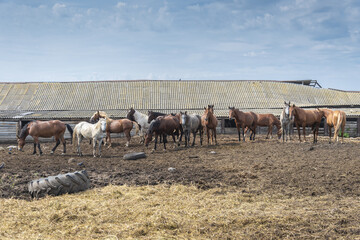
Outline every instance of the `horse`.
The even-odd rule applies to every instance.
[[[141,139],[140,143],[143,143],[145,139],[145,135],[150,125],[148,122],[148,116],[132,108],[131,107],[127,115],[127,119],[137,122],[140,127],[140,135]]]
[[[181,131],[182,131],[182,128],[179,121],[177,117],[170,115],[166,115],[168,116],[161,116],[157,117],[154,121],[152,121],[148,130],[147,133],[145,141],[145,145],[147,148],[150,141],[151,141],[154,134],[155,134],[155,143],[154,148],[152,151],[153,153],[156,149],[158,136],[163,135],[164,151],[166,151],[167,135],[171,135],[173,139],[175,145],[176,145],[175,134],[176,132]],[[179,141],[177,145],[179,146]]]
[[[201,124],[204,129],[204,131],[206,131],[208,141],[208,145],[209,145],[210,133],[211,135],[211,139],[212,145],[214,142],[214,137],[215,139],[215,145],[217,145],[216,134],[216,128],[218,124],[218,121],[215,115],[214,114],[214,105],[208,105],[208,108],[204,107],[204,112],[202,116],[201,117]]]
[[[196,145],[195,144],[195,140],[196,134],[199,130],[200,140],[200,145],[202,145],[202,139],[203,127],[201,124],[201,118],[200,116],[195,114],[189,115],[188,116],[187,111],[183,112],[180,112],[180,123],[182,126],[185,136],[185,146],[188,146],[188,144],[190,141],[190,132],[194,133],[193,134],[193,141],[192,146]]]
[[[334,135],[333,140],[338,142],[338,137],[340,128],[341,128],[341,132],[342,142],[343,144],[343,138],[346,121],[346,115],[344,111],[338,110],[334,111],[329,109],[319,109],[318,107],[318,110],[322,112],[324,115],[326,119],[327,124],[329,127],[329,143],[331,143],[331,135],[332,127],[334,127]]]
[[[63,145],[63,151],[62,155],[66,153],[66,142],[64,138],[64,134],[67,128],[72,136],[73,131],[70,125],[62,122],[58,120],[52,120],[50,121],[32,121],[28,123],[21,129],[20,134],[17,138],[18,144],[18,151],[22,151],[25,144],[25,140],[28,135],[32,136],[34,140],[34,149],[33,154],[36,154],[36,147],[37,145],[41,156],[43,153],[40,146],[39,137],[48,138],[55,136],[56,144],[51,151],[52,155],[56,149],[61,141]]]
[[[305,110],[294,105],[289,108],[290,114],[290,118],[294,117],[294,121],[298,130],[299,140],[301,142],[300,126],[301,126],[303,130],[304,140],[306,143],[306,126],[311,126],[313,132],[314,138],[313,142],[316,143],[317,141],[318,132],[322,117],[324,116],[324,113],[316,109],[314,110]]]
[[[130,133],[134,126],[135,126],[136,130],[136,134],[138,134],[139,130],[139,125],[134,121],[132,121],[128,119],[122,119],[116,120],[109,118],[105,112],[101,111],[98,111],[94,113],[90,119],[90,122],[94,123],[94,122],[98,121],[99,118],[105,118],[106,120],[106,133],[105,146],[108,142],[109,144],[108,148],[112,147],[111,146],[111,140],[110,133],[120,133],[124,132],[125,135],[127,139],[127,142],[125,146],[128,147],[131,139],[131,135]]]
[[[238,109],[235,109],[235,107],[229,107],[229,118],[230,120],[234,118],[235,120],[236,125],[238,133],[239,141],[241,141],[241,137],[240,128],[242,128],[242,131],[243,141],[245,141],[245,127],[248,127],[252,132],[250,136],[250,140],[255,140],[256,131],[257,123],[257,116],[258,115],[253,112],[243,112]]]
[[[77,124],[74,129],[73,138],[73,143],[75,146],[76,142],[76,137],[77,139],[77,147],[78,155],[82,157],[82,153],[80,148],[80,144],[83,139],[84,138],[91,139],[93,144],[93,156],[96,157],[96,146],[98,139],[99,141],[99,155],[101,158],[101,147],[104,136],[104,132],[106,131],[107,125],[106,119],[102,118],[100,118],[98,122],[94,124],[89,123],[84,121]]]
[[[282,111],[280,115],[280,119],[282,131],[282,136],[283,142],[288,140],[288,136],[291,141],[291,133],[293,126],[294,122],[294,118],[290,118],[290,110],[289,112],[290,106],[290,100],[289,103],[285,102],[285,106]]]
[[[269,127],[268,128],[266,139],[269,139],[269,135],[270,135],[270,139],[272,139],[272,135],[274,124],[277,128],[277,131],[278,139],[280,139],[282,134],[282,130],[280,121],[272,114],[256,114],[257,116],[257,126]],[[246,134],[249,128],[247,126],[244,132]]]

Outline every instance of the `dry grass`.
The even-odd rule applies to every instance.
[[[338,199],[331,195],[299,198],[287,198],[281,195],[254,195],[240,192],[236,189],[226,187],[207,190],[201,190],[192,186],[172,185],[158,185],[154,186],[131,187],[127,186],[110,186],[100,189],[95,189],[77,194],[46,198],[31,202],[13,199],[0,199],[0,239],[243,239],[285,239],[338,238],[349,239],[360,238],[360,202],[358,197],[345,197]]]

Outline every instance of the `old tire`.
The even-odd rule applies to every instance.
[[[32,198],[47,195],[57,196],[62,194],[69,193],[74,193],[88,189],[90,186],[90,180],[85,170],[78,171],[71,173],[62,174],[55,176],[50,176],[46,178],[39,178],[41,179],[31,181],[28,185],[28,189],[30,194]]]
[[[136,160],[142,158],[146,158],[146,154],[143,152],[138,152],[134,153],[129,153],[124,155],[123,158],[125,160]]]

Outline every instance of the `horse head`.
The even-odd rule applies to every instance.
[[[155,131],[159,128],[161,119],[159,116],[155,121],[151,122],[151,123],[146,134],[145,142],[145,146],[148,147],[149,142],[153,141],[152,140],[152,136],[154,132]]]
[[[187,122],[188,122],[188,118],[187,111],[184,112],[184,113],[180,111],[180,123],[183,127],[183,128],[185,127]]]
[[[18,136],[17,135],[18,149],[19,151],[23,151],[23,148],[25,144],[25,138],[21,138]]]
[[[214,113],[214,105],[208,105],[208,109],[213,113]]]
[[[98,122],[99,122],[101,131],[103,132],[106,131],[106,119],[104,118],[100,118]]]
[[[135,110],[131,107],[127,115],[127,119],[132,120],[130,121],[135,121],[135,117],[134,116]]]
[[[229,120],[233,119],[235,114],[234,109],[235,111],[235,107],[230,107],[229,105]]]

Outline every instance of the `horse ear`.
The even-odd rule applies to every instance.
[[[287,103],[285,100],[284,102],[285,106]]]
[[[295,104],[293,104],[293,107],[295,107]]]
[[[185,111],[185,115],[187,115],[187,111]]]
[[[204,107],[205,110],[208,108]]]

